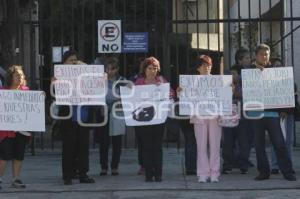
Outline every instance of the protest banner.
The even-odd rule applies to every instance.
[[[93,104],[105,104],[106,86],[106,82],[104,74],[104,65],[55,65],[54,70],[54,75],[56,79],[54,84],[55,88],[55,96],[57,105],[70,105]]]
[[[282,108],[295,107],[294,89],[293,68],[291,67],[280,67],[276,68],[266,68],[262,71],[258,69],[242,69],[242,82],[243,104],[244,110],[258,110],[265,109]]]
[[[8,90],[0,90],[0,130],[23,131],[30,131],[45,132],[45,94],[41,91],[30,91]]]
[[[165,122],[168,115],[169,108],[170,102],[169,96],[170,90],[170,83],[165,83],[158,86],[156,85],[143,85],[133,86],[133,88],[124,87],[120,87],[122,105],[124,113],[125,121],[127,126],[136,126],[149,125],[160,124]]]
[[[179,108],[179,114],[182,115],[212,116],[217,115],[232,115],[232,86],[231,88],[232,80],[232,75],[180,75],[179,83],[182,90],[180,93]]]

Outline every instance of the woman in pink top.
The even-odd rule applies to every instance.
[[[135,129],[136,133],[139,134],[141,142],[142,148],[143,158],[143,162],[145,170],[145,182],[152,182],[154,177],[155,182],[161,182],[162,180],[161,175],[162,177],[162,152],[163,136],[165,124],[164,124],[150,125],[140,126],[136,126]],[[154,84],[158,85],[158,84],[167,82],[163,77],[159,75],[160,68],[160,64],[158,60],[153,57],[149,57],[144,60],[143,65],[142,76],[136,80],[135,85],[143,85]]]
[[[23,188],[27,187],[23,183],[19,178],[20,173],[23,159],[24,159],[25,147],[29,137],[12,131],[0,131],[0,184],[2,181],[2,177],[5,171],[7,161],[12,159],[12,165],[13,179],[12,186],[16,188]],[[17,65],[13,65],[8,69],[6,81],[6,86],[2,89],[23,90],[29,90],[26,84],[25,76],[21,66]]]
[[[197,174],[199,182],[218,182],[220,173],[220,144],[222,132],[221,128],[218,124],[218,116],[210,116],[209,118],[205,118],[200,116],[193,116],[190,122],[194,124],[194,128],[197,145]],[[212,67],[212,59],[206,55],[202,55],[197,58],[198,64],[197,62],[196,70],[199,75],[210,75]]]

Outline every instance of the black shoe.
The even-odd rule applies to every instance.
[[[248,173],[248,169],[240,169],[240,173],[243,174],[247,174]]]
[[[232,169],[223,169],[222,172],[222,174],[230,174],[232,171]]]
[[[284,178],[289,181],[296,181],[296,177],[292,174],[284,174]]]
[[[89,183],[87,184],[95,183],[95,180],[94,179],[87,176],[88,177],[80,178],[79,181],[81,183]]]
[[[249,159],[248,162],[248,167],[254,167],[254,165]]]
[[[259,175],[255,177],[256,182],[257,181],[260,181],[269,179],[270,175],[261,173]]]
[[[151,177],[146,177],[145,180],[145,182],[153,182],[153,178]]]
[[[157,182],[161,182],[162,180],[161,176],[155,176],[155,181]]]
[[[186,173],[186,175],[196,175],[196,171],[187,170]]]
[[[74,174],[72,177],[72,179],[79,179],[79,174]]]
[[[114,176],[120,175],[119,174],[119,173],[117,169],[112,169],[111,171],[111,175]]]
[[[105,169],[101,170],[100,175],[101,176],[106,176],[107,174],[107,170],[103,170]]]
[[[26,188],[26,186],[21,180],[17,179],[12,182],[12,187],[17,188]]]
[[[72,185],[72,180],[71,179],[68,179],[64,180],[64,185]]]
[[[277,169],[272,169],[271,172],[271,174],[275,174],[273,175],[279,174],[279,170]]]
[[[295,170],[293,168],[292,170],[292,174],[296,174]]]

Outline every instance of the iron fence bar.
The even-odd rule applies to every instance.
[[[74,0],[71,0],[71,46],[74,50],[75,46],[75,38],[74,23]]]
[[[238,46],[241,47],[241,21],[238,21]],[[240,5],[241,7],[240,0],[238,0],[238,18],[241,19],[241,13],[240,8],[241,10]]]
[[[253,49],[252,48],[252,31],[251,16],[251,2],[252,1],[248,0],[248,10],[249,8],[248,15],[248,21],[249,19],[248,23],[249,43],[248,45],[250,56],[251,57]]]
[[[220,53],[221,52],[220,47],[220,24],[218,21],[217,25],[218,35],[218,52],[219,60],[221,58]],[[220,17],[220,0],[217,0],[217,18],[219,21]]]
[[[271,49],[273,49],[273,30],[272,25],[273,25],[272,21],[269,21],[269,31],[270,45]],[[272,7],[272,0],[269,0],[269,10],[271,18],[272,18],[273,14]]]
[[[294,31],[291,31],[291,50],[292,48],[291,56],[292,64],[294,70],[294,51],[293,53],[294,45]],[[294,148],[297,144],[297,139],[296,130],[295,119],[294,121],[294,144],[293,142]],[[290,17],[293,18],[293,0],[290,0]],[[290,23],[290,29],[293,30],[293,29],[294,24],[292,20]],[[298,29],[300,26],[297,27],[297,28]]]
[[[144,19],[148,18],[147,17],[147,0],[144,0]],[[148,25],[147,27],[148,21],[147,20],[143,23],[144,25],[144,31],[147,32],[148,32],[147,29]],[[144,53],[144,57],[146,57],[147,53]]]
[[[210,50],[210,40],[209,42],[210,38],[210,30],[209,25],[211,25],[207,22],[206,24],[207,28],[207,52],[211,51]],[[209,0],[207,0],[206,3],[206,10],[207,8],[206,13],[206,19],[208,20],[210,19],[209,14]]]
[[[94,62],[96,55],[95,50],[96,52],[95,44],[96,40],[94,39],[97,38],[97,34],[96,27],[97,23],[95,13],[96,4],[95,0],[92,0],[92,36],[93,34],[92,39],[92,62]]]
[[[273,22],[284,21],[288,22],[295,21],[300,21],[300,17],[282,17],[284,18],[278,17],[271,18],[269,17],[265,18],[261,18],[257,17],[259,18],[249,18],[251,19],[245,18],[247,19],[241,18],[243,19],[233,18],[215,19],[209,19],[187,20],[171,20],[170,24],[171,23],[178,24],[183,24],[187,23],[191,24],[200,23],[225,23],[244,22],[248,22],[249,20],[253,22],[268,22],[272,21]],[[30,22],[34,25],[38,26],[41,23],[37,21],[35,21]],[[23,22],[25,23],[23,24],[27,24],[31,23],[27,20]],[[143,21],[141,19],[141,23],[147,22],[147,20]],[[48,21],[49,20],[45,20],[46,24]]]
[[[285,60],[284,45],[285,42],[283,41],[280,42],[281,46],[280,49],[281,53],[280,53],[281,55],[282,65],[284,60]],[[280,37],[281,39],[284,35],[284,23],[282,20],[280,23]],[[284,1],[281,0],[280,2],[281,6],[281,14],[280,12],[281,17],[284,17]]]
[[[29,15],[29,22],[30,20],[29,27],[29,35],[30,33],[29,40],[29,48],[30,48],[29,53],[29,57],[30,79],[30,83],[32,88],[34,84],[33,83],[35,80],[35,65],[32,64],[34,64],[33,61],[35,57],[32,51],[34,45],[33,42],[34,39],[33,38],[32,23],[31,21],[32,17],[32,5],[30,2]],[[31,148],[31,153],[34,157],[35,153],[35,142],[33,141],[35,138],[34,134],[32,137]]]
[[[179,46],[178,41],[179,40],[175,39],[175,47],[176,63],[176,75],[178,76],[180,72],[179,69]],[[178,20],[178,9],[177,11],[178,6],[178,2],[177,0],[173,0],[175,1],[175,19]],[[175,35],[178,36],[178,25],[176,22],[175,27]],[[179,85],[179,77],[177,81],[178,85]],[[174,28],[173,24],[172,23],[172,28]]]
[[[186,60],[187,66],[190,66],[190,55],[189,48],[186,48],[186,52],[185,50],[186,56]],[[186,42],[189,46],[189,24],[186,24],[186,30],[185,28],[186,32]],[[185,14],[185,18],[187,19],[189,18],[188,13],[188,5],[186,2],[185,6],[186,4]]]
[[[137,0],[134,0],[134,5],[135,3],[134,10],[134,30],[136,33],[137,29]],[[136,60],[136,59],[137,55],[136,57],[137,53],[134,53],[134,60]]]
[[[63,55],[64,38],[64,20],[63,22],[64,18],[64,7],[63,2],[64,1],[60,0],[60,24],[61,28],[60,26],[60,39],[61,51],[61,55]]]
[[[259,21],[259,35],[260,33],[259,40],[260,42],[258,43],[262,43],[262,30],[261,32],[262,28],[261,21]],[[260,16],[262,15],[261,10],[261,0],[259,0],[259,19],[263,18]]]
[[[187,22],[186,27],[186,31],[185,29],[186,36],[185,34],[186,38],[186,41],[187,45],[191,45],[189,43],[189,25]],[[187,66],[190,66],[189,57],[189,47],[185,48],[186,50],[186,60]],[[189,18],[188,17],[188,5],[186,1],[185,7],[186,5],[185,12],[185,17],[188,21]]]
[[[229,53],[228,57],[229,65],[231,65],[231,26],[229,25],[232,25],[228,22],[227,21],[228,31],[228,50],[229,48],[228,53]],[[230,18],[231,20],[230,7],[230,0],[227,0],[227,15],[228,15],[227,17],[231,22]]]
[[[153,1],[155,2],[154,5],[155,9],[154,7],[154,19],[155,25],[154,24],[155,33],[154,31],[155,41],[155,45],[154,56],[158,58],[158,30],[159,26],[157,26],[158,20],[158,1]]]
[[[293,34],[293,33],[300,28],[300,25],[298,26],[285,35],[280,38],[281,39],[275,42],[274,43],[273,47],[277,45],[289,36],[291,35],[291,39]],[[291,44],[292,46],[293,47],[293,44]],[[294,49],[295,48],[292,48],[290,49]]]
[[[196,23],[197,33],[197,55],[199,55],[199,23]],[[199,17],[199,8],[198,10],[199,6],[199,0],[197,0],[196,3],[196,18],[198,21]]]
[[[248,22],[249,20],[249,19],[242,19],[229,18],[225,19],[216,19],[200,20],[202,19],[196,20],[173,20],[172,23],[176,24],[183,24],[200,23],[229,23],[244,22]],[[300,17],[287,17],[281,18],[275,17],[277,18],[252,18],[250,19],[253,22],[268,22],[273,21],[271,22],[286,21],[300,21]]]

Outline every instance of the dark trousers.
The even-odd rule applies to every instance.
[[[150,178],[153,176],[161,176],[162,174],[162,148],[164,129],[164,124],[157,124],[159,125],[141,126],[136,127],[137,133],[140,133],[141,139],[143,157],[143,161],[145,169],[145,172],[146,178]]]
[[[234,168],[235,164],[237,163],[240,169],[247,170],[248,168],[248,161],[250,153],[249,138],[250,140],[249,133],[252,130],[249,130],[249,120],[242,119],[237,127],[229,128],[224,127],[223,130],[223,136],[222,155],[223,161],[224,159],[223,165],[223,169],[228,170]],[[236,152],[234,150],[238,150],[237,157],[235,157]],[[238,145],[236,148],[236,144]]]
[[[118,169],[119,164],[120,160],[122,143],[122,135],[113,136],[109,136],[109,122],[106,122],[108,123],[104,126],[95,129],[99,140],[99,150],[101,169],[107,170],[108,168],[108,156],[109,152],[110,142],[112,142],[112,152],[111,169]]]
[[[278,161],[278,165],[283,175],[292,173],[292,164],[289,158],[283,135],[281,131],[279,118],[266,117],[261,119],[256,120],[252,120],[252,127],[254,131],[254,137],[256,153],[257,163],[257,168],[260,173],[268,175],[270,174],[270,168],[268,159],[266,154],[265,147],[265,130],[267,130],[270,140],[274,148],[276,156]]]
[[[144,167],[143,160],[143,154],[142,147],[141,134],[143,133],[139,132],[138,131],[136,127],[135,129],[135,133],[137,145],[138,153],[138,161],[140,166],[143,167]]]
[[[184,136],[185,140],[185,170],[188,171],[196,171],[197,157],[197,147],[194,130],[194,125],[190,123],[190,122],[189,118],[188,120],[181,120],[180,123],[181,130]]]
[[[74,171],[78,169],[79,177],[83,178],[86,177],[87,173],[89,169],[89,132],[87,128],[80,126],[77,122],[73,122],[70,120],[66,120],[64,123],[64,131],[62,134],[62,141],[63,145],[62,152],[62,166],[63,178],[64,180],[71,179],[74,175]],[[76,164],[76,169],[75,167]]]

